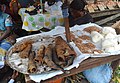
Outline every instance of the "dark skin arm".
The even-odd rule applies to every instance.
[[[13,73],[12,77],[10,78],[13,79],[15,80],[19,74],[18,72],[14,70]]]
[[[9,36],[10,33],[12,28],[10,27],[6,27],[6,30],[2,36],[0,36],[0,41],[1,41]]]

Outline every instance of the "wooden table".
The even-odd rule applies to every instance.
[[[93,18],[101,17],[104,16],[113,15],[119,13],[120,13],[120,8],[115,8],[117,9],[113,9],[111,10],[107,9],[103,11],[98,11],[90,13]]]
[[[89,69],[97,66],[111,62],[112,62],[113,68],[115,68],[119,65],[120,59],[120,55],[116,55],[118,56],[114,55],[112,56],[105,57],[99,58],[101,57],[97,58],[91,58],[87,59],[81,63],[80,62],[80,66],[77,68],[75,68],[71,69],[69,74],[64,74],[58,75],[49,79],[48,79],[44,81],[41,82],[43,83],[48,83],[49,81],[53,81],[53,80],[62,78],[76,74],[81,72],[87,69]]]
[[[96,24],[101,25],[103,25],[110,21],[115,20],[115,19],[120,17],[120,8],[115,8],[117,9],[113,9],[111,10],[107,9],[103,11],[98,11],[91,13],[90,13],[94,20]],[[98,19],[99,17],[99,21]]]

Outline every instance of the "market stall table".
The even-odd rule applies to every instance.
[[[93,18],[94,18],[95,23],[99,25],[107,25],[105,24],[111,21],[113,22],[113,20],[117,20],[120,16],[119,12],[120,14],[120,2],[118,1],[114,1],[110,0],[106,1],[100,0],[88,0],[87,3],[88,1],[88,5],[86,5],[86,10],[88,10]]]
[[[47,73],[47,72],[42,74],[38,74],[30,75],[30,78],[35,81],[38,82],[40,82],[42,80],[50,81],[49,80],[50,77],[50,80],[54,80],[55,78],[57,79],[66,77],[72,75],[76,74],[90,68],[98,66],[102,64],[108,63],[114,61],[119,60],[120,58],[119,53],[120,55],[120,51],[119,50],[111,53],[112,52],[105,54],[107,53],[103,54],[105,53],[98,55],[100,54],[81,54],[81,52],[76,48],[76,44],[75,46],[74,43],[71,42],[72,47],[74,48],[78,56],[79,57],[76,57],[72,65],[71,64],[68,68],[64,69],[70,71],[70,73],[68,74],[63,74],[63,72],[61,71],[56,71]],[[42,33],[35,35],[30,36],[17,39],[18,43],[17,41],[16,45],[20,44],[19,45],[21,44],[19,43],[26,39],[28,40],[32,38],[34,40],[36,40],[38,41],[36,41],[37,47],[39,42],[40,42],[41,45],[41,42],[39,41],[37,40],[37,39],[41,40],[42,42],[41,38],[43,39],[44,38],[48,39],[47,41],[49,40],[49,36],[47,35],[51,35],[50,38],[50,40],[52,36],[56,36],[61,34],[62,37],[65,38],[65,35],[63,33],[65,32],[64,27],[59,26],[49,32]],[[18,68],[17,64],[14,62],[18,62],[19,59],[21,64],[21,61],[18,54],[12,52],[12,48],[10,49],[8,53],[6,58],[9,65],[16,70],[23,72],[26,74],[29,74],[25,71],[25,73],[22,68],[16,69],[17,68]],[[73,34],[75,34],[79,36],[80,32],[81,32],[80,29],[82,30],[89,26],[89,27],[91,26],[95,26],[99,28],[103,28],[93,23],[88,23],[90,24],[87,24],[79,26],[77,25],[69,29],[75,33]],[[26,65],[26,61],[24,59],[23,64],[25,63]],[[25,67],[28,67],[24,65],[22,65]],[[97,47],[98,45],[98,44],[100,45],[102,44],[99,44],[98,42]],[[17,58],[18,55],[18,61],[16,58]],[[28,68],[23,69],[26,70]],[[97,58],[94,57],[99,57]],[[13,57],[17,57],[15,58]],[[44,42],[45,44],[45,41]],[[50,41],[49,42],[50,44]],[[104,58],[101,58],[102,57]],[[16,64],[13,64],[14,63]]]
[[[21,8],[19,11],[19,15],[20,15],[23,22],[22,29],[23,29],[27,31],[35,31],[39,30],[44,27],[47,28],[52,29],[56,26],[63,25],[64,21],[63,18],[62,13],[58,11],[59,12],[55,12],[54,14],[47,13],[43,14],[30,15],[27,13],[25,13],[25,10],[28,8]]]
[[[109,10],[109,9],[102,11],[98,11],[90,13],[93,18],[95,18],[105,16],[112,15],[120,13],[120,8],[116,8],[116,9]]]
[[[117,19],[120,17],[120,8],[118,8],[111,10],[99,11],[91,13],[90,12],[91,16],[97,21],[95,23],[99,25],[101,25],[105,24],[110,21]],[[102,18],[99,20],[97,20],[97,18]],[[105,17],[106,16],[108,17]],[[103,18],[104,17],[106,18]]]

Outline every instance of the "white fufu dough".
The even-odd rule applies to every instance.
[[[106,39],[102,40],[102,48],[109,46],[111,46],[118,45],[117,40],[113,39]]]
[[[115,51],[120,51],[120,44],[116,45],[115,46]]]
[[[92,41],[95,43],[99,42],[100,40],[104,38],[101,34],[96,31],[92,31],[91,34]]]
[[[112,33],[114,35],[116,35],[116,32],[114,28],[110,27],[103,27],[102,32],[102,34],[107,35],[105,34]]]
[[[104,51],[107,52],[114,52],[115,51],[115,47],[113,46],[109,47],[104,48]]]
[[[116,45],[112,46],[106,46],[106,48],[102,49],[106,52],[115,52],[120,51],[120,45]]]
[[[117,40],[120,45],[120,35],[117,35],[115,39],[117,39]]]
[[[105,35],[104,38],[105,39],[111,38],[115,38],[117,36],[113,35],[115,34],[109,33]]]

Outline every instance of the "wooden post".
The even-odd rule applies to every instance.
[[[71,40],[70,34],[69,21],[68,17],[64,17],[65,29],[67,42],[69,43]],[[69,6],[67,6],[68,2],[67,0],[66,0],[64,1],[63,2],[64,6],[63,9],[67,7]]]
[[[71,40],[70,34],[69,23],[69,19],[68,18],[64,18],[65,26],[66,37],[68,44]]]

